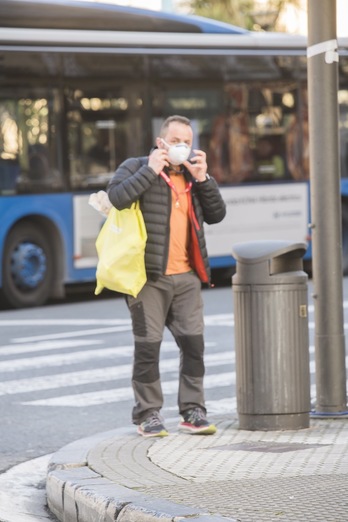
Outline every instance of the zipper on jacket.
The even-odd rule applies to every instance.
[[[168,262],[169,252],[170,229],[170,225],[171,213],[172,210],[171,205],[172,201],[171,200],[172,196],[171,195],[171,191],[170,187],[166,184],[163,178],[162,177],[163,184],[164,182],[167,190],[168,200],[168,209],[169,209],[166,227],[167,235],[166,233],[165,252],[163,258],[163,262],[162,271],[163,275],[165,274]]]

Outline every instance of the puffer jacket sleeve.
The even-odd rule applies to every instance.
[[[217,184],[213,177],[209,177],[211,178],[201,183],[194,183],[194,189],[195,195],[198,199],[201,207],[204,221],[208,224],[218,223],[223,220],[226,214],[226,207]]]
[[[107,191],[110,201],[117,209],[121,210],[128,207],[140,198],[144,192],[148,190],[158,177],[156,173],[147,164],[147,158],[131,158],[122,163],[117,169],[113,177],[108,184]]]

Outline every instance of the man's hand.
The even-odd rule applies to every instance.
[[[206,180],[207,168],[206,153],[200,150],[195,149],[192,151],[196,154],[191,159],[191,161],[185,161],[183,164],[192,175],[198,182],[202,182]]]
[[[157,148],[159,149],[154,149],[150,155],[148,161],[148,166],[152,168],[156,173],[158,176],[164,167],[168,167],[169,166],[169,162],[168,153],[165,149],[163,149]]]

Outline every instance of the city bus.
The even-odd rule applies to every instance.
[[[213,278],[233,270],[232,244],[242,241],[281,239],[308,244],[306,259],[311,257],[309,231],[309,171],[306,40],[303,36],[251,31],[204,18],[106,4],[68,0],[35,1],[1,0],[0,5],[0,263],[0,304],[17,308],[40,305],[63,296],[68,286],[95,281],[96,257],[95,241],[104,218],[88,204],[90,194],[105,189],[117,166],[128,157],[147,155],[153,146],[161,124],[168,115],[181,114],[190,118],[196,136],[194,146],[207,152],[209,172],[219,183],[227,208],[227,215],[223,223],[205,228]],[[339,89],[344,267],[348,268],[348,38],[339,41]]]

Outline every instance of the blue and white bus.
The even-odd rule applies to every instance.
[[[230,269],[234,263],[231,253],[232,243],[256,239],[286,239],[296,242],[308,241],[309,198],[309,176],[306,59],[306,41],[304,37],[270,33],[256,33],[207,19],[97,3],[62,0],[41,1],[1,0],[0,5],[0,269],[1,303],[15,307],[34,306],[63,295],[67,285],[95,281],[96,260],[95,240],[103,219],[88,203],[89,194],[105,188],[116,167],[127,157],[148,154],[163,118],[176,113],[189,117],[195,127],[198,146],[207,151],[210,172],[220,184],[228,209],[227,218],[212,230],[207,226],[208,249],[213,270]],[[348,42],[340,40],[340,110],[343,212],[346,223],[344,234],[348,237],[348,61]],[[348,245],[344,264],[348,268]]]

